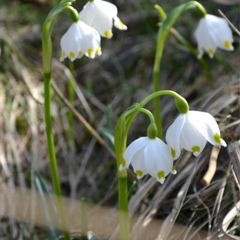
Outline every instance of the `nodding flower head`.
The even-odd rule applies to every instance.
[[[84,21],[87,24],[97,30],[102,37],[111,38],[113,34],[112,33],[112,29],[113,23],[116,28],[117,28],[121,30],[126,30],[127,26],[123,24],[123,23],[117,16],[118,11],[116,6],[113,4],[105,1],[99,0],[91,0],[85,5],[83,9],[80,13],[80,20]]]
[[[127,148],[124,154],[124,160],[120,166],[120,171],[121,171],[129,167],[131,163],[136,174],[138,179],[141,179],[144,175],[149,174],[163,184],[167,175],[171,172],[174,174],[177,172],[173,166],[173,159],[171,155],[170,148],[163,141],[158,138],[153,139],[146,137],[141,137],[130,144]]]
[[[82,21],[78,21],[78,22],[73,23],[68,30],[63,36],[61,39],[60,43],[62,51],[61,54],[60,60],[62,61],[66,58],[68,57],[73,62],[76,58],[80,58],[84,55],[90,58],[94,58],[96,54],[97,55],[101,55],[100,38],[100,36],[98,32],[94,29],[83,22]]]
[[[207,14],[205,17],[201,18],[196,29],[195,34],[196,39],[198,44],[198,49],[199,53],[198,58],[201,58],[205,50],[207,52],[210,58],[213,58],[215,52],[216,52],[217,48],[223,49],[228,51],[232,51],[233,50],[233,46],[232,45],[233,39],[232,32],[227,22],[224,18],[222,18],[212,15]]]
[[[220,131],[217,123],[213,116],[208,113],[204,112],[196,111],[190,111],[185,114],[180,114],[176,119],[170,126],[167,131],[166,136],[166,140],[168,144],[171,148],[172,157],[176,160],[179,156],[182,148],[188,151],[193,152],[194,156],[198,156],[202,151],[206,145],[207,141],[214,145],[218,145],[227,146],[226,142],[220,137]]]

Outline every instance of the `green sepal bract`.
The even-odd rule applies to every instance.
[[[185,114],[189,111],[189,107],[188,103],[185,98],[184,98],[179,95],[177,96],[179,97],[175,97],[175,105],[179,112],[183,114]]]

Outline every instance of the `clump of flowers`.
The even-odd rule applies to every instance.
[[[144,175],[148,174],[157,179],[157,181],[163,184],[168,173],[176,174],[176,171],[173,165],[174,160],[179,158],[182,149],[192,152],[195,157],[199,156],[208,142],[216,146],[227,146],[226,142],[220,137],[220,129],[214,117],[209,113],[197,111],[190,111],[187,101],[179,95],[171,91],[165,90],[163,94],[174,96],[176,106],[180,113],[180,114],[170,126],[167,130],[166,135],[166,140],[167,144],[157,137],[158,130],[153,116],[151,112],[137,105],[133,111],[134,107],[126,110],[126,116],[130,115],[136,111],[147,113],[151,120],[151,124],[149,125],[146,137],[142,137],[132,142],[126,149],[123,155],[123,159],[119,166],[119,171],[122,171],[128,168],[131,164],[135,173],[140,180]],[[124,129],[125,121],[121,122],[122,126],[118,130]],[[157,97],[157,94],[153,94],[149,96]],[[157,92],[160,96],[161,91]]]
[[[102,55],[100,44],[100,35],[107,38],[112,38],[112,27],[114,22],[114,26],[121,30],[126,30],[127,28],[117,16],[118,11],[116,6],[112,4],[105,1],[99,0],[91,0],[86,4],[81,12],[74,17],[74,21],[68,30],[63,36],[60,41],[61,49],[61,53],[60,60],[62,61],[68,57],[72,61],[78,58],[80,58],[84,55],[90,58],[95,58],[96,55]],[[71,12],[74,13],[75,9]]]

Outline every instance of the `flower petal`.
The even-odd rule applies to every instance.
[[[135,154],[140,150],[145,147],[148,143],[148,139],[147,137],[144,137],[140,138],[131,143],[127,148],[124,154],[124,158],[126,161],[126,165],[125,169],[126,168],[129,166],[133,159]]]
[[[137,152],[135,154],[131,162],[132,165],[135,173],[136,173],[138,179],[140,179],[145,175],[148,173],[148,172],[145,166],[144,155],[144,149],[145,148],[141,149]]]
[[[73,61],[77,58],[81,58],[83,54],[91,58],[94,58],[96,53],[98,56],[101,52],[100,43],[100,36],[98,32],[89,26],[85,23],[81,21],[72,24],[68,30],[63,36],[61,39],[60,43],[62,51],[60,61],[64,60],[68,56],[72,62]]]
[[[145,166],[150,175],[158,180],[160,180],[159,175],[160,172],[163,172],[165,177],[166,176],[171,172],[173,164],[173,158],[172,158],[169,146],[165,144],[162,140],[161,140],[157,138],[151,141],[145,149]]]
[[[119,29],[122,30],[127,30],[127,26],[117,17],[115,17],[114,20],[114,26]]]
[[[80,21],[82,21],[86,23],[87,25],[92,26],[94,19],[95,13],[95,9],[94,5],[90,2],[87,2],[85,6],[84,6],[82,10],[79,14],[80,18]]]
[[[202,135],[208,141],[213,145],[219,145],[226,146],[226,142],[222,139],[220,137],[220,131],[217,123],[213,116],[210,114],[205,112],[193,111],[189,111],[188,115],[188,119],[191,123],[196,125],[197,126],[199,131]]]
[[[216,45],[218,47],[222,49],[230,51],[233,50],[233,46],[230,44],[233,42],[233,38],[231,30],[227,22],[224,18],[222,18],[212,15],[208,14],[210,15],[207,15],[208,22],[208,26],[211,31],[212,38],[213,38]],[[226,43],[226,42],[230,43],[227,48]]]
[[[197,124],[195,125],[188,121],[188,115],[187,113],[187,118],[185,123],[182,129],[181,137],[180,139],[181,143],[181,147],[188,151],[193,152],[194,156],[198,156],[204,148],[207,142],[207,141],[201,134],[197,128],[198,125]]]
[[[113,23],[113,19],[112,15],[108,14],[106,14],[105,9],[99,7],[99,8],[96,9],[94,20],[92,26],[98,31],[101,36],[106,37],[106,32],[110,31],[111,32],[112,27]]]
[[[234,49],[233,48],[232,44],[233,40],[232,32],[226,20],[222,18],[213,15],[207,14],[205,17],[201,18],[195,32],[195,36],[198,44],[199,56],[197,57],[201,58],[205,50],[209,55],[212,58],[217,49],[218,48],[219,48],[230,51]]]
[[[162,183],[164,182],[166,176],[171,172],[174,174],[177,171],[173,167],[173,159],[170,151],[170,147],[161,140],[159,138],[151,139],[147,137],[143,137],[136,140],[129,145],[124,154],[124,162],[120,165],[119,170],[121,171],[127,168],[129,165],[131,163],[136,174],[138,179],[141,179],[144,175],[148,173],[158,181]]]
[[[170,126],[167,130],[166,135],[166,140],[167,144],[171,147],[173,159],[177,159],[180,155],[181,150],[180,139],[180,135],[184,124],[186,120],[186,118],[185,114],[180,114]]]
[[[75,60],[75,59],[78,55],[79,50],[78,37],[78,25],[77,23],[73,23],[68,30],[63,36],[60,41],[61,48],[62,50],[61,59],[60,59],[61,61],[65,59],[67,57],[69,57],[71,61]]]
[[[93,0],[95,1],[90,1],[85,5],[83,9],[80,13],[80,19],[94,28],[98,31],[100,35],[107,38],[111,38],[112,37],[112,33],[113,19],[114,21],[114,25],[121,30],[126,30],[127,28],[120,20],[117,16],[118,10],[117,12],[117,7],[113,4],[106,1],[98,0]]]
[[[195,32],[195,36],[198,43],[198,49],[200,54],[199,57],[200,59],[202,55],[205,50],[209,55],[211,59],[216,51],[217,47],[217,46],[215,43],[213,36],[208,30],[208,23],[206,18],[201,18],[203,19],[200,19],[198,27]]]

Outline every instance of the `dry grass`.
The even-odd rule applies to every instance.
[[[81,234],[82,212],[80,201],[83,197],[87,203],[94,205],[96,215],[88,216],[89,230],[93,231],[103,239],[118,239],[117,219],[117,189],[116,166],[110,143],[103,133],[103,128],[113,132],[118,116],[130,105],[141,100],[153,91],[151,83],[157,25],[157,19],[153,9],[147,12],[150,2],[129,3],[136,14],[128,14],[126,23],[130,29],[125,33],[114,30],[114,38],[110,40],[102,40],[103,56],[92,61],[83,59],[74,63],[74,78],[68,68],[68,62],[59,63],[59,39],[64,31],[61,26],[68,26],[66,18],[58,21],[53,38],[54,44],[53,81],[68,100],[68,82],[73,83],[76,94],[72,106],[101,135],[105,142],[98,142],[83,125],[77,116],[70,127],[68,119],[69,107],[55,92],[53,96],[53,117],[57,154],[63,191],[69,208],[71,231],[76,236]],[[175,163],[178,174],[174,176],[169,176],[163,186],[150,177],[137,182],[129,176],[130,196],[130,210],[132,217],[132,239],[239,239],[240,234],[239,223],[240,180],[239,157],[240,146],[239,97],[240,89],[239,66],[239,39],[236,35],[235,53],[219,52],[219,56],[212,60],[205,58],[211,72],[212,80],[208,79],[198,60],[180,48],[173,38],[168,42],[164,56],[161,78],[163,89],[172,89],[183,95],[189,101],[191,108],[209,112],[217,119],[224,138],[228,144],[227,148],[216,149],[209,145],[197,159],[185,151]],[[34,14],[40,10],[31,6],[33,13],[28,16],[21,16],[21,11],[16,11],[16,1],[11,5],[3,5],[0,9],[1,23],[0,38],[0,147],[1,209],[0,239],[47,239],[49,224],[44,209],[52,199],[43,195],[36,197],[37,181],[41,181],[47,193],[52,191],[45,131],[43,99],[43,86],[41,70],[41,24],[45,16],[38,15],[33,26],[30,20],[34,19]],[[162,109],[165,131],[177,114],[173,102],[169,97],[162,100]],[[140,116],[136,121],[129,137],[129,142],[138,137],[146,134],[147,121]],[[186,26],[187,16],[179,25],[181,32]],[[117,2],[124,16],[124,6],[122,0]],[[211,159],[210,174],[207,179],[203,177],[208,170]],[[26,197],[32,201],[31,208],[26,203]],[[49,11],[48,6],[41,6],[45,11]],[[14,29],[8,22],[15,22]],[[142,26],[139,32],[135,26]],[[59,227],[53,222],[51,227]],[[17,5],[22,7],[23,13],[25,5]],[[91,206],[87,213],[91,214]]]

